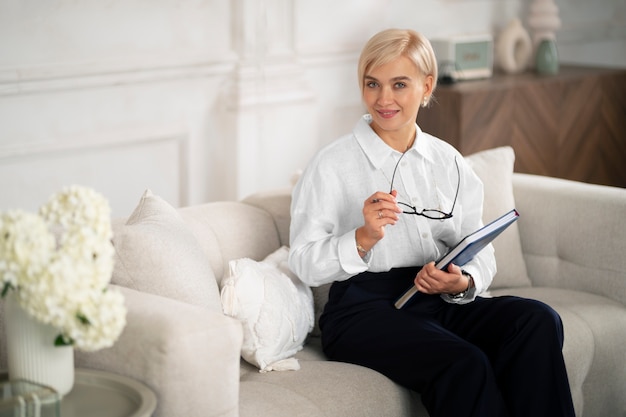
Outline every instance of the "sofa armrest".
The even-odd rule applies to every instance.
[[[198,416],[207,417],[238,416],[240,355],[243,333],[239,322],[225,315],[170,299],[117,286],[123,294],[128,311],[127,324],[122,334],[113,347],[95,352],[76,352],[76,366],[104,370],[131,377],[143,382],[156,393],[158,402],[155,416]]]
[[[516,173],[513,177],[513,182],[516,204],[520,213],[519,226],[521,242],[529,277],[534,285],[566,288],[594,293],[611,298],[626,305],[626,223],[623,218],[626,211],[626,189],[533,175]]]

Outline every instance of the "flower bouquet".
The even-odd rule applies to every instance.
[[[91,189],[79,186],[71,186],[60,191],[41,207],[37,215],[21,211],[9,211],[0,213],[0,289],[2,298],[13,293],[23,310],[38,321],[58,329],[58,336],[49,342],[58,346],[71,345],[81,350],[93,351],[112,346],[121,333],[126,323],[126,311],[122,294],[108,287],[112,273],[114,249],[111,242],[112,234],[109,205],[104,197]]]

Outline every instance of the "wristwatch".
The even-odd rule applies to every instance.
[[[461,292],[454,294],[450,294],[449,297],[453,300],[457,301],[465,298],[469,290],[474,287],[474,281],[472,276],[467,271],[463,270],[461,271],[463,275],[468,277],[468,285],[467,289]]]

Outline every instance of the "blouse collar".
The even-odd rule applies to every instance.
[[[392,155],[399,152],[387,145],[375,132],[370,125],[372,120],[371,115],[365,114],[357,123],[353,130],[354,136],[367,157],[376,169],[381,168],[385,161]],[[433,160],[431,147],[429,146],[430,138],[422,131],[416,123],[416,139],[411,147],[407,152],[418,154],[432,162]]]

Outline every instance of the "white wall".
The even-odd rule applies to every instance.
[[[177,205],[242,197],[255,191],[288,185],[292,174],[304,165],[319,147],[351,129],[362,110],[355,73],[359,50],[370,35],[386,27],[411,27],[433,37],[464,33],[497,32],[513,17],[525,18],[529,1],[515,0],[232,0],[80,0],[0,0],[0,210],[11,208],[35,209],[54,191],[72,182],[92,186],[109,197],[115,215],[128,215],[146,187]],[[626,4],[620,0],[557,0],[563,26],[556,35],[562,62],[626,67]]]

